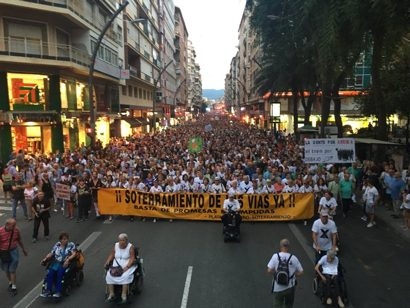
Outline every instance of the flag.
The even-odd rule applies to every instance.
[[[202,138],[198,136],[193,136],[195,137],[191,137],[188,142],[188,149],[190,153],[198,153],[202,151],[203,146],[203,142]]]

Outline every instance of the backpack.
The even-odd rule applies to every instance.
[[[288,286],[290,280],[293,276],[294,275],[290,276],[289,269],[289,262],[293,255],[291,254],[289,258],[287,260],[285,259],[281,259],[281,258],[278,252],[277,255],[279,262],[277,269],[275,273],[274,281],[280,285]]]

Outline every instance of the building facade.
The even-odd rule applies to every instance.
[[[67,0],[0,0],[0,135],[0,161],[7,161],[12,151],[24,150],[33,153],[48,153],[90,145],[93,137],[99,145],[106,145],[112,137],[152,132],[169,124],[175,101],[182,108],[186,108],[188,90],[177,89],[181,81],[190,79],[184,76],[188,60],[188,33],[180,11],[176,10],[172,0],[134,0],[120,3],[116,0],[87,1]],[[179,44],[175,47],[176,28],[180,29]],[[178,22],[174,15],[178,12]],[[94,54],[95,62],[91,62]]]

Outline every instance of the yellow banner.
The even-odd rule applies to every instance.
[[[228,194],[191,193],[149,193],[126,189],[115,189],[106,188],[98,190],[98,204],[101,215],[127,215],[145,217],[151,217],[171,219],[204,220],[220,220],[224,201]],[[311,193],[285,193],[281,194],[248,194],[238,195],[237,198],[241,205],[241,215],[244,221],[285,221],[311,219],[314,213],[314,195]]]

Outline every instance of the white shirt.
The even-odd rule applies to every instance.
[[[332,247],[332,235],[336,233],[337,233],[337,228],[335,222],[332,220],[328,219],[327,224],[323,224],[323,223],[319,217],[313,224],[312,228],[312,232],[316,233],[317,235],[317,241],[321,250],[323,251],[327,251],[331,249]],[[316,250],[316,246],[314,242],[313,246]]]
[[[336,200],[334,197],[331,197],[328,201],[326,197],[322,197],[319,202],[319,208],[318,212],[321,213],[326,212],[330,215],[332,215],[332,216],[336,214],[337,201]]]
[[[228,212],[229,209],[235,211],[239,211],[240,209],[240,205],[238,200],[236,199],[232,199],[232,200],[228,198],[229,199],[224,200],[223,209],[226,212]]]
[[[328,262],[327,257],[326,255],[322,257],[321,258],[318,262],[318,264],[322,266],[322,273],[324,274],[333,275],[337,275],[338,273],[338,265],[339,261],[337,257],[336,256],[332,262]]]
[[[298,272],[303,272],[303,269],[301,264],[296,256],[292,255],[291,259],[289,261],[289,273],[290,277],[288,286],[280,285],[278,283],[274,283],[274,287],[273,291],[275,292],[279,292],[285,290],[294,286],[296,281],[295,277],[295,273]],[[268,268],[276,271],[277,268],[279,264],[279,260],[277,254],[278,253],[274,253],[271,258],[267,265]],[[287,261],[291,254],[287,252],[279,252],[279,255],[282,260],[286,259]]]
[[[370,187],[368,186],[365,190],[364,192],[363,199],[367,205],[374,205],[379,195],[378,190],[373,186],[374,187]]]

